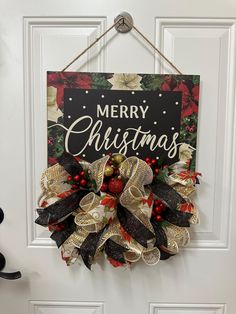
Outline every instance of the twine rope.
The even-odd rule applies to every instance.
[[[174,69],[181,75],[182,75],[182,72],[165,56],[149,39],[135,26],[130,23],[129,22],[125,17],[122,17],[119,19],[103,33],[98,37],[87,47],[80,53],[70,62],[62,69],[62,73],[63,72],[71,65],[76,61],[83,55],[99,41],[107,34],[118,24],[126,24],[126,23],[140,35],[154,50],[156,52]]]

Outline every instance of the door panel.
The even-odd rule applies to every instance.
[[[197,196],[197,202],[202,210],[202,215],[201,224],[196,227],[192,239],[191,247],[204,248],[227,248],[229,239],[230,193],[231,172],[233,141],[233,127],[232,120],[234,108],[234,88],[231,82],[235,80],[235,50],[234,45],[236,20],[228,19],[192,19],[158,18],[156,21],[157,43],[165,54],[183,69],[184,73],[201,73],[201,99],[199,117],[197,168],[203,173],[203,182]],[[171,71],[166,67],[161,67],[161,72]],[[206,156],[211,162],[206,162]],[[159,71],[160,67],[155,67]],[[224,163],[225,167],[221,167]]]

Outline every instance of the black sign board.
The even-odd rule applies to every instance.
[[[191,169],[195,170],[197,135],[198,111],[200,80],[200,75],[149,74],[120,73],[75,72],[47,72],[48,150],[48,165],[54,165],[65,150],[90,162],[98,159],[109,153],[121,153],[127,156],[136,156],[143,159],[147,157],[159,159],[168,165],[180,160],[191,158]]]

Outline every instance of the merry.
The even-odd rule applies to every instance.
[[[138,118],[146,119],[146,114],[149,108],[149,106],[127,105],[106,105],[102,107],[99,103],[97,106],[97,118],[103,117],[108,118]]]

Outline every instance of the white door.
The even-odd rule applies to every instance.
[[[0,0],[0,64],[1,148],[0,203],[6,218],[0,226],[0,250],[7,259],[6,271],[21,270],[22,278],[15,281],[0,279],[0,314],[7,314],[201,314],[236,314],[236,232],[234,227],[236,195],[235,167],[236,155],[235,135],[236,127],[235,112],[236,4],[235,0],[213,1],[177,1],[151,0],[144,2],[133,0],[126,1],[92,0],[83,1],[79,0],[64,1]],[[122,11],[127,11],[133,16],[135,25],[140,28],[185,74],[201,74],[201,93],[198,140],[197,169],[203,173],[202,183],[196,200],[200,208],[201,224],[193,228],[191,244],[175,257],[151,268],[139,262],[132,270],[116,269],[106,262],[102,267],[96,264],[91,272],[82,265],[68,268],[60,259],[59,252],[50,240],[46,231],[34,224],[36,203],[40,191],[39,180],[41,172],[46,166],[47,153],[46,126],[46,70],[61,70],[70,60],[110,26],[115,16]],[[153,52],[136,33],[118,34],[114,30],[86,55],[73,65],[69,70],[108,72],[163,73],[172,71]]]

